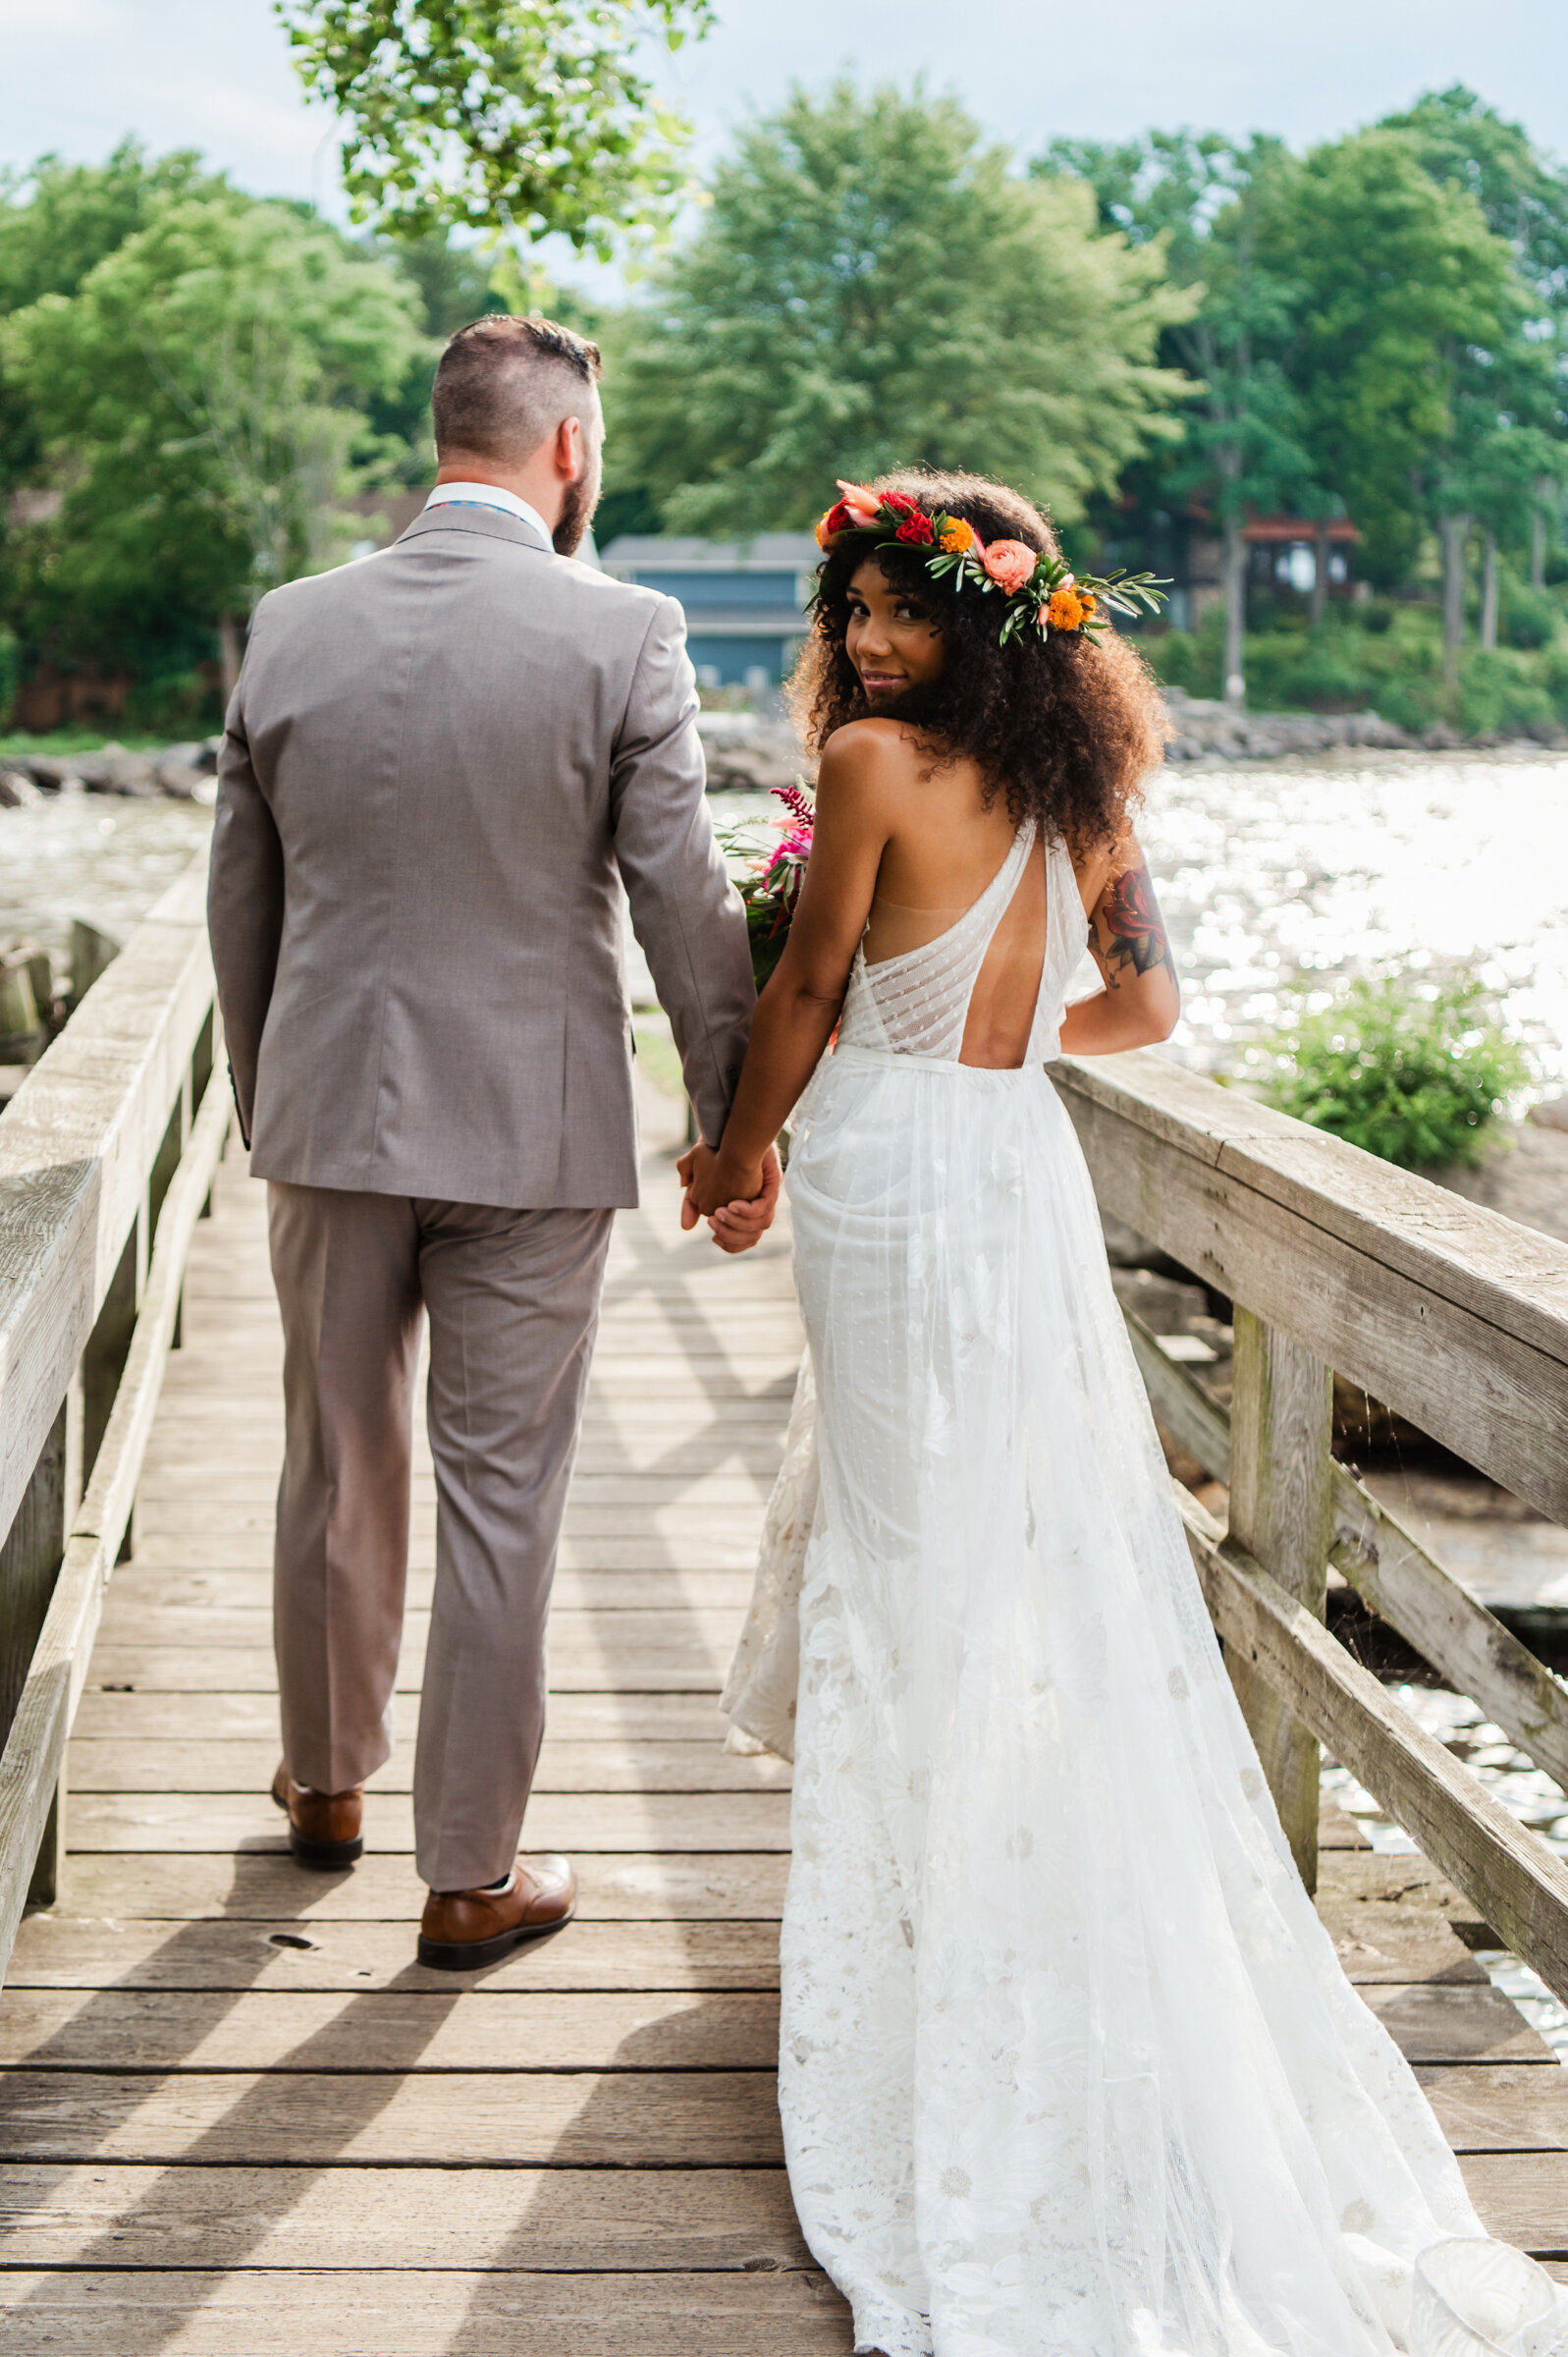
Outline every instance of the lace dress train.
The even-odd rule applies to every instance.
[[[789,1175],[798,1284],[817,1392],[800,1400],[757,1607],[727,1700],[758,1737],[790,1748],[781,1688],[799,1646],[792,1861],[784,1920],[780,2094],[791,2189],[812,2251],[853,2303],[857,2349],[910,2357],[1467,2357],[1490,2347],[1529,2357],[1555,2347],[1565,2318],[1547,2277],[1485,2238],[1448,2147],[1404,2058],[1349,1985],[1292,1865],[1206,1614],[1113,1293],[1088,1174],[1047,1070],[1084,921],[1065,850],[1048,850],[1046,957],[1027,1064],[1010,1071],[957,1062],[973,980],[1034,845],[1026,826],[988,894],[939,942],[874,967],[857,959],[838,1038],[796,1114]],[[1441,2338],[1467,2300],[1491,2298],[1492,2338]],[[1417,2282],[1419,2259],[1458,2241],[1445,2283]]]

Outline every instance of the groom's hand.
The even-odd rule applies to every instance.
[[[736,1252],[752,1247],[771,1225],[776,1212],[782,1177],[777,1151],[771,1147],[760,1166],[749,1172],[728,1163],[724,1154],[700,1142],[679,1158],[676,1168],[684,1190],[681,1208],[681,1228],[688,1231],[707,1215],[715,1239],[726,1251]]]
[[[731,1255],[752,1248],[770,1228],[776,1214],[782,1179],[782,1171],[777,1151],[770,1148],[762,1167],[760,1191],[752,1198],[737,1198],[718,1207],[708,1220],[715,1243]]]

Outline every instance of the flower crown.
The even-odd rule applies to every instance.
[[[1073,574],[1061,558],[1049,556],[1011,538],[984,543],[966,521],[939,511],[929,515],[906,494],[847,483],[839,479],[840,499],[824,514],[816,528],[817,543],[827,552],[853,534],[874,546],[895,542],[927,553],[927,570],[935,579],[951,576],[955,591],[969,585],[1006,600],[999,640],[1005,645],[1019,630],[1034,624],[1044,636],[1053,631],[1095,637],[1108,627],[1110,611],[1132,616],[1158,612],[1165,583],[1151,574],[1129,575],[1123,568],[1108,576]]]

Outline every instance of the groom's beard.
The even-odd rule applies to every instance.
[[[552,536],[555,552],[568,557],[575,554],[586,532],[599,499],[601,483],[601,466],[596,458],[586,473],[568,485],[564,496],[561,514]]]

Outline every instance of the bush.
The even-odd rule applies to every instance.
[[[1414,1170],[1482,1160],[1491,1128],[1510,1094],[1530,1077],[1527,1056],[1501,1031],[1492,1000],[1475,975],[1459,974],[1437,982],[1405,972],[1352,983],[1332,1007],[1301,1017],[1265,1044],[1274,1066],[1263,1088],[1267,1102],[1401,1167]]]
[[[15,633],[0,624],[0,730],[7,726],[14,708],[21,676],[20,648]]]
[[[1558,601],[1545,590],[1539,590],[1504,572],[1501,578],[1499,601],[1499,631],[1506,645],[1523,651],[1538,651],[1553,644],[1562,616]]]

